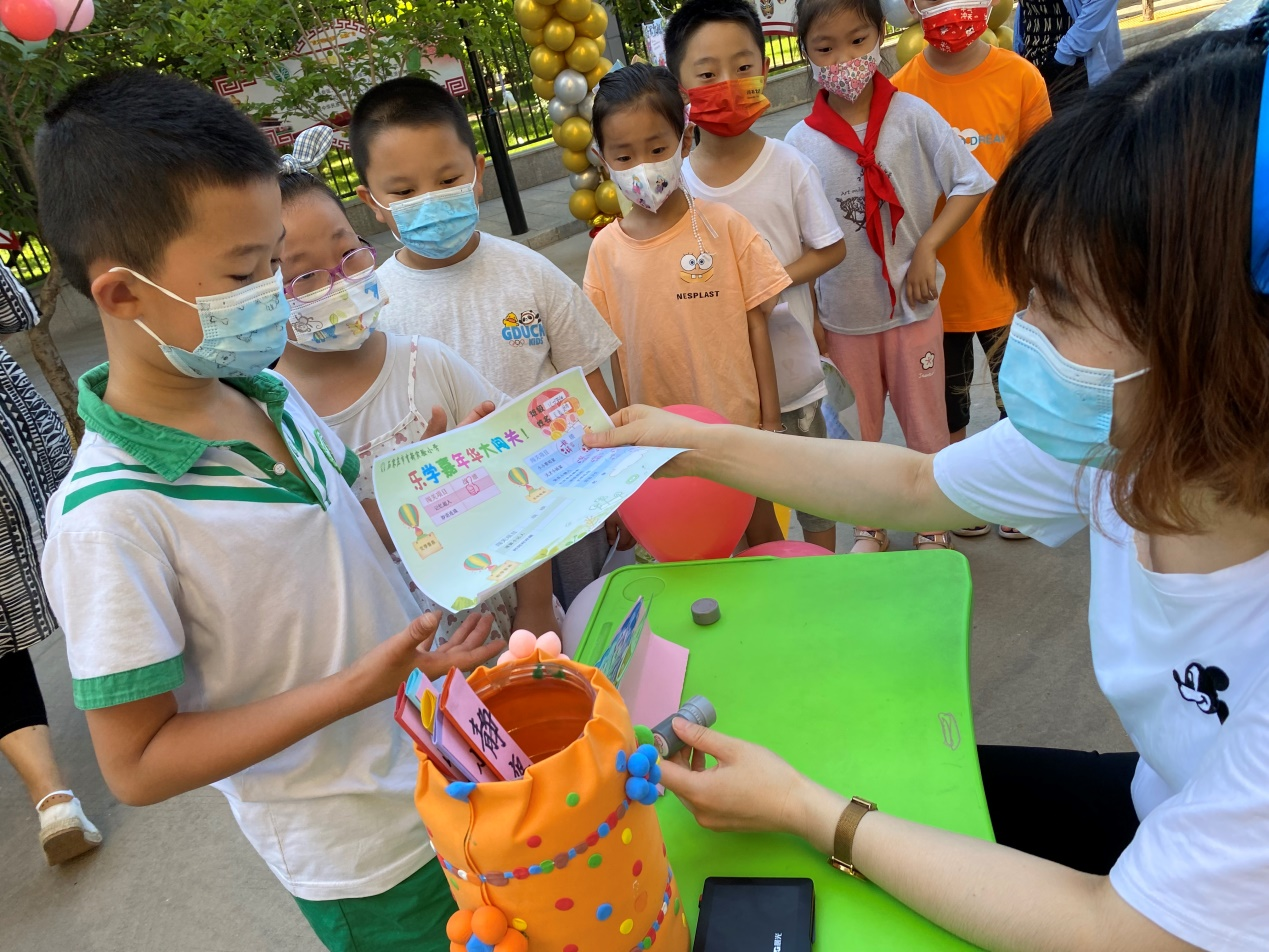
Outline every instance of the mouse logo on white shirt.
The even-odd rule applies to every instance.
[[[1173,676],[1180,694],[1185,700],[1195,704],[1204,714],[1215,714],[1222,725],[1226,721],[1229,711],[1227,703],[1219,698],[1219,692],[1227,690],[1230,684],[1228,676],[1221,668],[1214,666],[1205,667],[1196,661],[1186,665],[1184,677],[1174,669]]]

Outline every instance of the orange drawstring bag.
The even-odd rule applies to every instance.
[[[415,801],[461,911],[453,921],[465,924],[486,905],[501,911],[509,927],[505,937],[489,945],[497,952],[630,952],[650,948],[665,952],[688,952],[689,931],[654,807],[628,797],[629,761],[638,749],[628,711],[616,689],[598,669],[537,653],[471,674],[467,682],[532,763],[519,780],[451,785],[430,761],[422,757]],[[467,949],[468,926],[449,932],[455,952]]]

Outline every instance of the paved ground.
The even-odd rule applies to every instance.
[[[62,949],[72,952],[151,952],[179,948],[184,952],[322,952],[294,905],[238,833],[221,796],[208,788],[138,810],[118,803],[107,790],[97,769],[82,714],[73,709],[63,642],[56,636],[34,650],[60,760],[70,781],[105,834],[107,844],[96,853],[55,870],[45,868],[38,848],[36,819],[8,762],[0,763],[0,951],[9,952]],[[1059,550],[1047,550],[1033,542],[1006,542],[993,536],[958,543],[972,566],[975,588],[972,671],[976,730],[982,742],[1127,750],[1128,741],[1099,692],[1091,673],[1085,618],[1088,586],[1087,539],[1083,534]],[[58,337],[68,366],[75,375],[104,358],[98,330]],[[544,253],[580,281],[589,242],[584,234],[550,246]],[[990,422],[995,414],[988,388],[981,381],[974,387],[975,430]],[[805,111],[791,110],[762,119],[761,132],[781,136]],[[1158,4],[1158,17],[1189,16],[1194,5]],[[487,229],[497,233],[505,219],[488,203],[483,211]],[[532,207],[546,216],[550,199],[560,201],[547,187]],[[892,419],[886,438],[898,439]]]

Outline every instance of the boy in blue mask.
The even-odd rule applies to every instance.
[[[620,343],[578,286],[542,255],[522,244],[477,231],[485,158],[478,150],[465,110],[443,86],[421,77],[401,77],[374,86],[357,103],[349,130],[354,165],[361,180],[358,196],[405,245],[377,269],[388,302],[381,314],[380,327],[394,334],[430,336],[448,345],[500,390],[514,397],[577,365],[606,412],[615,413],[615,403],[600,370]],[[600,531],[555,558],[556,592],[564,606],[601,571],[609,545]]]
[[[136,71],[83,81],[50,110],[36,143],[44,239],[60,258],[69,283],[94,301],[102,315],[109,361],[81,378],[79,411],[88,429],[71,472],[50,501],[43,573],[51,604],[65,634],[76,704],[85,711],[103,776],[121,802],[148,805],[210,783],[224,793],[241,829],[331,949],[447,950],[444,923],[454,905],[411,800],[418,765],[405,735],[392,724],[391,695],[415,666],[431,676],[481,663],[500,650],[500,642],[483,645],[491,620],[474,616],[446,645],[428,653],[438,619],[415,615],[414,603],[349,485],[358,473],[358,459],[280,378],[265,369],[283,352],[289,308],[278,271],[283,236],[276,154],[251,122],[218,97],[174,77]]]

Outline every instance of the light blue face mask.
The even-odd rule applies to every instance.
[[[1014,317],[999,375],[999,386],[1009,420],[1024,437],[1049,455],[1069,463],[1101,466],[1111,454],[1109,439],[1111,431],[1114,385],[1138,378],[1148,372],[1147,368],[1116,378],[1112,370],[1086,367],[1064,358],[1040,330],[1025,320],[1020,312]]]
[[[281,272],[236,290],[210,296],[199,296],[191,303],[129,268],[117,267],[110,270],[127,272],[172,298],[198,310],[204,340],[192,352],[166,344],[139,319],[137,324],[157,341],[162,352],[181,373],[194,378],[252,377],[264,370],[281,357],[287,341],[286,329],[291,310],[284,294]]]
[[[463,249],[474,233],[479,220],[479,207],[474,193],[475,183],[475,177],[472,182],[392,202],[386,207],[371,196],[377,205],[391,213],[396,224],[401,242],[410,251],[431,259],[443,259],[451,257]]]

